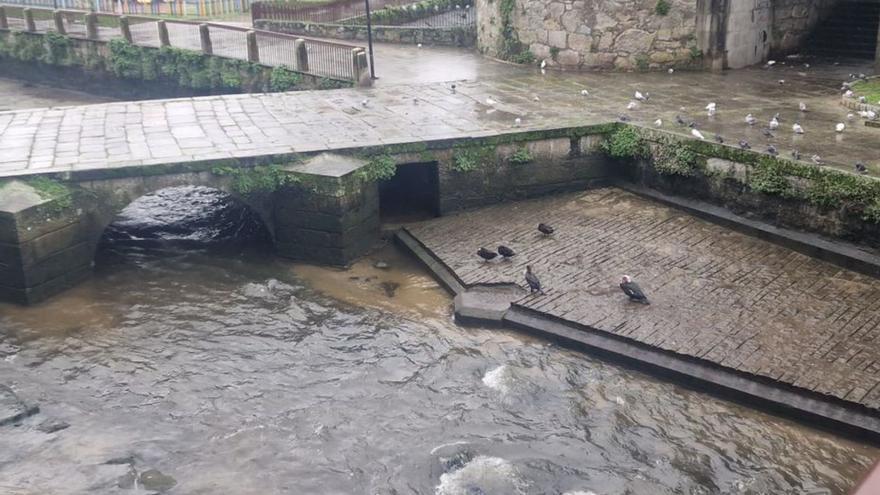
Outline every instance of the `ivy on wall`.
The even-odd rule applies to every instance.
[[[499,58],[509,61],[522,64],[526,64],[534,62],[535,58],[531,52],[519,39],[518,34],[513,25],[513,14],[516,7],[516,0],[500,0],[499,5],[499,11],[501,22],[500,36],[499,40],[498,53]]]
[[[266,166],[244,167],[220,166],[212,168],[212,173],[216,175],[230,177],[232,181],[231,187],[234,192],[244,195],[273,192],[286,186],[300,182],[299,177],[284,170],[275,164]]]

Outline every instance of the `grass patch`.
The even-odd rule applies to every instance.
[[[876,105],[880,104],[880,78],[876,78],[866,81],[860,81],[852,85],[853,92],[860,96],[865,96],[869,104]]]

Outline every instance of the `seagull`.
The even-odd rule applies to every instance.
[[[750,113],[745,117],[745,121],[748,125],[752,126],[756,124],[757,123],[757,119]]]
[[[715,111],[716,109],[716,103],[712,102],[711,102],[704,108],[708,111]]]
[[[515,127],[519,127],[520,126],[522,121],[521,118],[517,117],[514,121],[514,125]]]
[[[779,123],[778,119],[774,116],[770,121],[768,126],[770,130],[774,130],[778,129],[779,125]]]
[[[625,274],[621,279],[619,286],[624,293],[629,297],[630,301],[637,302],[644,304],[650,304],[646,296],[638,284],[632,281],[630,277]]]
[[[511,258],[511,257],[515,256],[515,252],[507,246],[501,245],[498,248],[498,254],[505,258]]]
[[[422,48],[422,44],[420,43],[418,43],[417,46],[417,48],[421,49]]]
[[[804,102],[800,102],[799,104],[799,108],[800,112],[807,112],[807,107],[805,103]]]
[[[662,119],[658,119],[654,121],[654,126],[657,127],[662,127],[663,122]]]
[[[860,162],[856,162],[855,167],[856,171],[860,174],[867,174],[867,169],[863,162],[858,161]]]
[[[530,294],[539,293],[540,295],[544,295],[540,282],[537,276],[533,273],[530,265],[527,265],[524,273],[526,282],[530,290]]]
[[[852,113],[848,113],[846,117],[848,121],[853,122],[851,121],[855,120],[855,115]]]
[[[841,122],[841,123],[836,124],[835,129],[836,132],[838,133],[842,133],[845,129],[846,128],[845,124]]]
[[[797,161],[799,161],[801,157],[800,153],[797,149],[793,149],[791,154],[793,159]]]
[[[811,156],[811,160],[816,164],[822,164],[823,162],[822,158],[817,154],[815,154]]]
[[[691,135],[701,140],[705,140],[705,138],[701,132],[698,129],[695,128],[691,129]]]
[[[482,247],[477,251],[477,255],[486,261],[490,261],[498,256],[498,254],[493,251],[488,250]]]
[[[778,151],[776,147],[772,144],[769,144],[766,152],[772,156],[778,156]]]
[[[583,96],[589,96],[589,91],[585,89],[582,89],[580,93]]]
[[[800,135],[804,134],[804,130],[800,124],[796,122],[792,125],[792,130],[795,134],[799,134]]]
[[[740,140],[739,143],[740,148],[746,150],[751,148],[750,144],[745,140]]]
[[[487,97],[485,101],[485,104],[489,106],[493,106],[497,104],[498,102],[495,100],[490,96],[491,97]]]
[[[547,65],[547,63],[546,59],[543,59],[540,64],[540,68],[543,69],[545,69]]]
[[[769,67],[771,67],[776,64],[776,61],[774,60],[768,60],[767,65]]]
[[[538,95],[534,95],[533,97],[533,101],[538,102],[540,101],[540,99]]]
[[[554,232],[554,228],[551,226],[547,224],[543,223],[539,223],[537,227],[538,231],[546,236],[552,235]]]
[[[721,135],[716,133],[714,137],[715,141],[720,144],[724,144],[724,140],[722,136]]]
[[[368,99],[364,99],[361,103],[362,108],[363,107],[367,107],[369,102]]]
[[[674,68],[669,68],[667,72],[669,73],[667,74],[673,74],[675,72]]]
[[[635,101],[631,101],[627,106],[628,111],[629,110],[632,110],[636,108],[637,107],[637,103]]]
[[[634,96],[635,99],[639,101],[647,101],[650,97],[648,93],[643,94],[639,91],[635,91]]]

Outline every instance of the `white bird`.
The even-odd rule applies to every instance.
[[[667,72],[670,74],[673,74],[674,72],[674,68],[669,68]]]
[[[711,102],[704,108],[708,111],[712,111],[716,110],[716,103],[712,102]]]
[[[636,91],[634,94],[634,98],[639,101],[646,101],[648,98],[648,96],[646,96],[639,91]]]
[[[589,96],[589,91],[585,89],[582,89],[580,93],[583,96]]]
[[[368,99],[364,99],[361,103],[361,104],[363,107],[367,107],[368,103]]]
[[[517,117],[514,121],[514,125],[517,127],[519,127],[522,121],[521,118]]]
[[[784,85],[785,84],[785,80],[783,79],[781,79],[777,82],[781,85]]]
[[[851,122],[855,119],[855,115],[852,113],[848,113],[846,119]]]
[[[752,126],[756,124],[757,123],[757,119],[750,113],[745,117],[745,121],[748,125]]]
[[[874,120],[877,118],[877,114],[876,112],[872,110],[868,110],[867,112],[866,110],[866,118],[869,120]]]
[[[637,103],[633,101],[632,101],[627,105],[627,109],[630,110],[632,110],[636,108],[637,107]]]
[[[768,126],[770,130],[775,130],[779,128],[779,123],[778,118],[774,116],[770,121]]]
[[[705,138],[701,132],[697,129],[693,128],[695,129],[691,129],[691,135],[701,140],[705,140]]]
[[[796,122],[792,126],[792,131],[796,134],[804,134],[804,130],[800,124]]]
[[[816,164],[821,164],[823,161],[821,157],[819,155],[815,154],[811,156],[811,160]]]
[[[800,102],[799,105],[799,109],[801,112],[805,112],[807,111],[807,107],[805,103],[804,102]]]
[[[546,68],[547,64],[546,58],[541,61],[540,68],[542,69]]]
[[[848,90],[844,93],[844,97],[848,98],[852,98],[854,95],[854,94],[852,90]]]
[[[422,48],[422,44],[420,43],[418,43],[417,45],[417,49],[418,47],[419,49]]]
[[[539,102],[540,100],[539,96],[534,94],[533,99],[535,102]]]
[[[774,60],[769,60],[767,63],[767,65],[772,67],[772,66],[776,64],[776,61]]]
[[[660,119],[658,119],[654,121],[654,126],[657,127],[662,127],[663,121]]]
[[[485,104],[489,106],[493,106],[497,104],[497,101],[495,100],[491,97],[487,97],[485,101]]]
[[[841,133],[845,130],[845,126],[846,127],[844,123],[838,123],[837,125],[836,123],[835,129],[837,133]]]

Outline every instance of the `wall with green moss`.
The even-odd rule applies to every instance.
[[[60,35],[54,32],[42,33],[0,31],[0,62],[9,76],[38,81],[87,91],[94,90],[102,95],[126,98],[148,98],[255,92],[269,92],[350,87],[349,83],[298,73],[283,67],[270,67],[258,64],[169,47],[157,48],[132,45],[120,39],[104,42]]]

